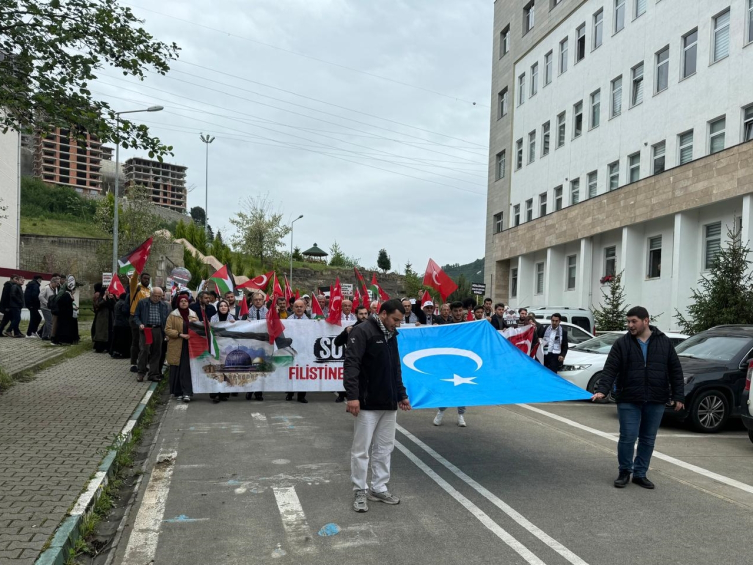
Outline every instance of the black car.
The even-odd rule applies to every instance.
[[[753,405],[750,404],[751,400],[750,398],[751,380],[753,373],[753,360],[749,361],[749,362],[746,380],[741,398],[740,407],[740,415],[743,423],[748,431],[749,438],[753,443]]]
[[[719,432],[730,417],[739,417],[742,411],[741,402],[745,385],[749,362],[753,357],[753,325],[725,325],[715,327],[695,335],[675,347],[682,365],[685,382],[685,409],[676,413],[669,404],[665,414],[689,420],[696,431],[707,433]]]

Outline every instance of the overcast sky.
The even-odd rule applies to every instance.
[[[228,237],[233,233],[229,221],[245,197],[268,194],[287,220],[304,215],[295,225],[294,244],[304,250],[315,243],[327,251],[335,239],[347,255],[357,257],[365,268],[375,266],[380,247],[391,255],[393,270],[403,271],[407,260],[421,273],[430,256],[440,264],[467,263],[484,255],[484,246],[493,0],[286,0],[160,1],[123,2],[145,21],[144,27],[160,41],[175,41],[183,50],[166,78],[152,74],[142,83],[108,70],[103,71],[94,92],[120,111],[159,104],[166,107],[161,113],[137,114],[163,142],[174,147],[174,156],[165,160],[188,166],[189,206],[205,206],[205,146],[199,139],[200,131],[216,136],[209,153],[209,223]],[[121,161],[144,152],[121,151]]]

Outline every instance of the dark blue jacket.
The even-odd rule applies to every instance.
[[[24,294],[24,301],[27,308],[33,309],[37,309],[41,308],[39,297],[40,293],[40,283],[35,280],[31,280],[26,284],[26,288]]]
[[[151,298],[145,298],[140,300],[134,313],[134,321],[136,325],[147,325],[149,314],[149,303],[151,302]],[[157,305],[160,311],[161,326],[164,330],[169,312],[169,308],[168,304],[161,300]]]

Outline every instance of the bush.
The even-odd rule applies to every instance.
[[[84,197],[76,192],[73,188],[52,186],[46,184],[40,180],[23,176],[21,184],[21,215],[27,217],[74,220],[86,222],[94,220],[96,209],[96,200]]]

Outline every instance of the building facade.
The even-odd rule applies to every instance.
[[[102,189],[101,174],[102,146],[97,137],[86,133],[84,140],[78,140],[70,137],[70,132],[64,129],[57,128],[47,135],[36,134],[30,137],[33,156],[33,176],[49,184],[74,188],[79,193],[92,196],[100,194]]]
[[[604,278],[622,272],[628,303],[645,305],[664,329],[676,329],[675,310],[685,313],[693,289],[727,239],[729,230],[741,232],[744,243],[753,239],[753,72],[753,0],[708,0],[704,3],[673,0],[496,0],[495,30],[485,271],[495,297],[516,306],[563,306],[588,308],[601,302]]]
[[[126,191],[134,186],[143,186],[151,192],[152,200],[155,205],[170,209],[185,214],[187,201],[186,178],[187,167],[142,158],[134,157],[125,162],[124,170]]]
[[[19,219],[20,209],[20,169],[21,161],[20,154],[21,146],[18,132],[10,130],[6,133],[0,132],[0,268],[19,269],[19,251],[20,229]]]

